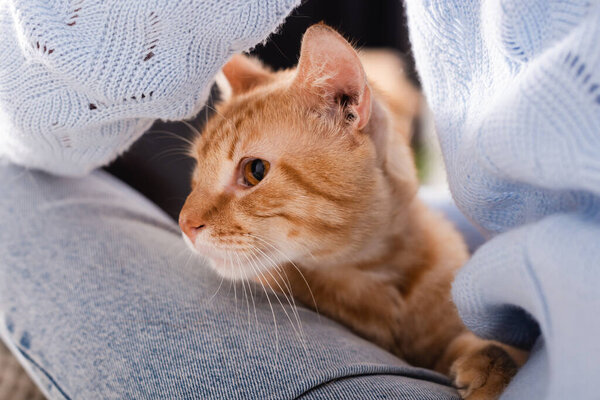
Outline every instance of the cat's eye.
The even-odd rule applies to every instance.
[[[268,161],[256,158],[250,158],[244,161],[242,172],[243,174],[243,181],[246,186],[254,186],[264,179],[270,168],[270,164]]]

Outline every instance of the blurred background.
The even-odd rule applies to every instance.
[[[257,46],[250,52],[275,70],[295,66],[298,59],[302,35],[309,26],[322,21],[338,30],[358,48],[387,48],[397,51],[405,60],[408,75],[415,85],[420,86],[415,71],[408,35],[403,2],[396,0],[307,0],[288,17],[284,25],[264,43]],[[176,219],[190,189],[189,185],[193,162],[185,154],[190,145],[186,141],[198,134],[186,124],[179,122],[169,122],[157,121],[147,133],[126,153],[105,169],[142,193]],[[426,107],[422,117],[417,121],[413,144],[421,182],[430,185],[444,185],[444,175],[440,154]],[[211,115],[210,107],[205,107],[190,123],[201,132],[205,120]],[[218,91],[214,87],[208,106],[218,97]]]

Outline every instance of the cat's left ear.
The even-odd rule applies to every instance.
[[[218,74],[216,80],[220,90],[225,100],[232,95],[239,95],[248,91],[271,80],[271,73],[260,61],[242,54],[236,54],[222,67],[222,74]]]
[[[297,72],[294,84],[309,93],[315,94],[316,101],[325,101],[331,106],[338,107],[342,106],[347,112],[344,118],[358,129],[364,128],[369,121],[371,110],[371,93],[363,67],[357,53],[352,47],[341,35],[331,28],[323,24],[319,24],[309,27],[303,38]]]

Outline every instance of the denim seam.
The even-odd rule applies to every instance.
[[[298,400],[310,393],[318,389],[327,385],[335,382],[359,377],[374,376],[384,376],[388,375],[397,376],[425,381],[449,387],[454,387],[443,381],[443,379],[436,379],[432,376],[426,377],[420,376],[416,376],[416,374],[412,374],[408,371],[399,372],[385,371],[387,372],[382,371],[378,372],[367,372],[351,374],[332,378],[322,382],[304,391],[294,398],[294,400]]]
[[[18,346],[15,346],[18,350],[23,356],[25,358],[44,374],[46,377],[56,388],[63,396],[67,400],[71,400],[71,397],[68,395],[66,393],[52,376],[38,363],[29,355],[22,349]]]

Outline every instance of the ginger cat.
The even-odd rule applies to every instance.
[[[223,69],[231,91],[194,145],[193,154],[197,161],[192,183],[193,189],[181,211],[180,224],[186,241],[195,250],[209,258],[216,272],[231,279],[259,279],[276,290],[286,284],[264,276],[265,269],[276,268],[289,278],[293,295],[307,306],[314,306],[312,295],[319,312],[345,324],[355,332],[417,366],[430,368],[451,376],[463,399],[496,399],[525,359],[525,353],[500,343],[479,339],[464,327],[451,300],[450,290],[454,274],[468,260],[465,245],[450,223],[427,208],[416,196],[418,184],[409,142],[412,121],[419,108],[419,94],[398,72],[396,81],[383,82],[393,96],[377,89],[367,77],[357,53],[341,35],[321,23],[306,30],[297,69],[272,73],[255,60],[236,54]],[[242,262],[233,264],[227,257],[232,253]]]

